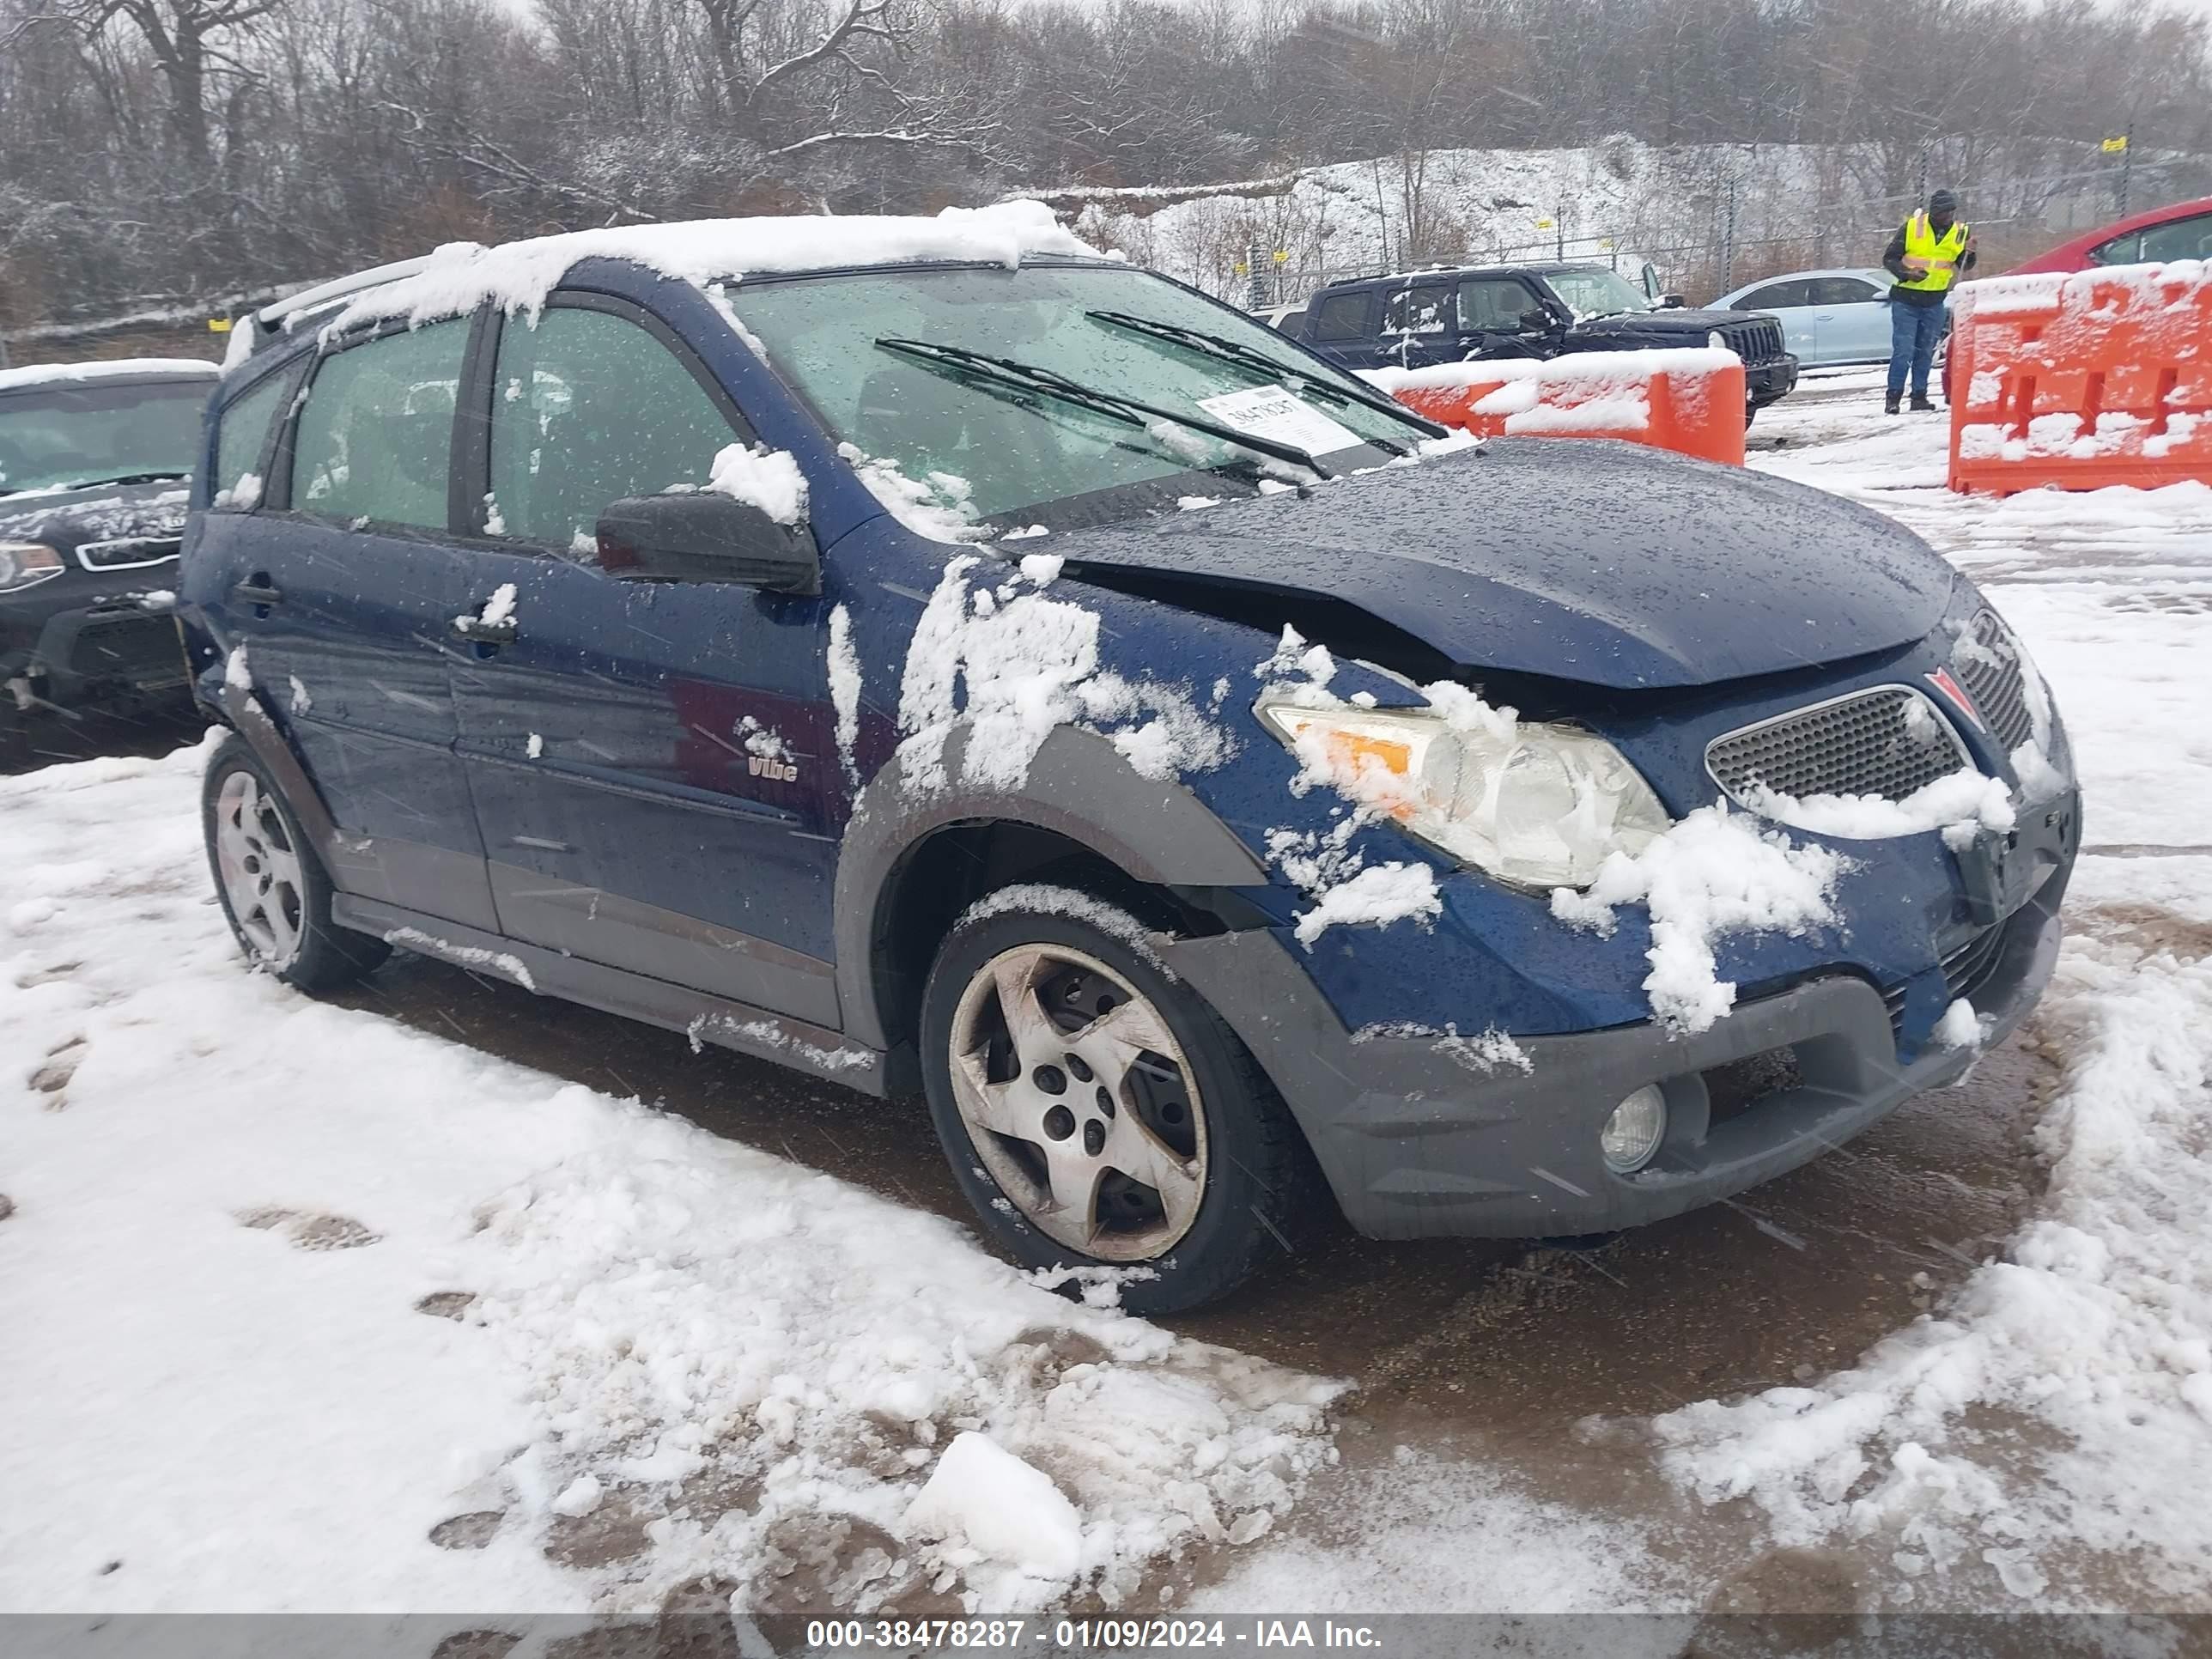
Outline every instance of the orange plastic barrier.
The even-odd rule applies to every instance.
[[[2153,487],[2187,480],[2212,481],[2212,264],[2186,261],[1987,280],[1966,284],[1959,290],[1951,346],[1952,416],[1949,488],[2004,495],[2046,485],[2080,490],[2117,485]]]
[[[1417,369],[1369,371],[1366,378],[1416,411],[1432,420],[1483,436],[1543,435],[1615,438],[1730,465],[1744,464],[1746,388],[1742,361],[1724,348],[1577,353],[1547,361],[1520,359],[1468,362]]]

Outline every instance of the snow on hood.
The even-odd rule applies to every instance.
[[[0,536],[44,542],[66,552],[86,542],[133,536],[167,537],[179,534],[185,524],[190,490],[179,482],[129,485],[96,484],[72,490],[24,492],[15,497],[0,496]]]
[[[1621,688],[1698,685],[1826,663],[1920,640],[1942,621],[1954,588],[1954,572],[1916,535],[1880,515],[1810,489],[1634,446],[1598,441],[1508,439],[1414,468],[1394,466],[1325,484],[1304,499],[1285,494],[1056,537],[1071,575],[1116,567],[1259,591],[1333,595],[1425,642],[1457,665]]]
[[[527,240],[491,248],[472,243],[446,244],[420,271],[357,295],[330,325],[336,331],[362,322],[404,316],[414,325],[460,314],[489,300],[507,311],[535,313],[573,265],[594,257],[633,261],[671,278],[702,285],[756,275],[921,262],[982,262],[1012,268],[1033,254],[1105,257],[1062,228],[1045,204],[1028,200],[972,210],[949,207],[933,217],[882,216],[733,218],[592,229]]]
[[[213,380],[220,373],[216,365],[205,360],[148,357],[73,363],[31,364],[0,371],[0,394],[39,386],[158,375],[187,376]]]

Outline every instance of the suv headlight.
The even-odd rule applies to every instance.
[[[1313,708],[1289,699],[1263,698],[1255,708],[1264,726],[1342,792],[1383,811],[1437,849],[1504,881],[1533,888],[1587,886],[1610,853],[1636,854],[1670,827],[1671,820],[1646,781],[1612,744],[1568,725],[1498,722],[1493,728],[1472,730],[1432,712]]]
[[[10,592],[30,586],[60,574],[64,565],[55,550],[42,544],[0,541],[0,592]]]

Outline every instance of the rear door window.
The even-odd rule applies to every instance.
[[[1771,283],[1754,291],[1739,302],[1737,308],[1752,311],[1763,311],[1799,308],[1808,303],[1807,282],[1799,280]]]
[[[1368,319],[1371,307],[1371,294],[1364,290],[1325,296],[1310,307],[1307,338],[1326,342],[1362,338],[1368,333]]]
[[[1458,327],[1462,332],[1514,331],[1522,328],[1524,313],[1540,308],[1535,295],[1522,283],[1516,278],[1484,278],[1462,282],[1455,291]]]
[[[1806,303],[1816,307],[1832,307],[1869,303],[1880,297],[1879,290],[1870,283],[1860,278],[1844,276],[1814,279],[1808,282]]]
[[[614,501],[700,487],[708,481],[715,455],[741,435],[677,353],[635,321],[602,310],[556,305],[542,312],[534,327],[518,317],[502,325],[497,356],[490,434],[490,494],[483,526],[485,532],[586,557],[595,548],[595,528],[601,512]]]
[[[1422,335],[1444,332],[1448,325],[1450,299],[1449,289],[1436,287],[1426,287],[1394,291],[1387,297],[1382,315],[1382,331],[1389,335],[1408,334]]]
[[[469,320],[458,319],[388,334],[343,349],[322,362],[295,426],[289,504],[296,510],[347,521],[441,530],[447,526],[453,419]]]
[[[2194,216],[2148,229],[2141,233],[2138,259],[2157,262],[2212,258],[2212,214]]]

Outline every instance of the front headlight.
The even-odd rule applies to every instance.
[[[60,574],[64,565],[55,550],[41,544],[0,541],[0,593],[27,587]]]
[[[1423,711],[1311,708],[1288,698],[1264,698],[1255,708],[1262,723],[1316,773],[1446,854],[1504,881],[1534,888],[1587,886],[1607,856],[1618,850],[1633,855],[1670,827],[1670,819],[1644,779],[1610,743],[1577,727],[1551,724],[1448,721],[1442,714]]]

